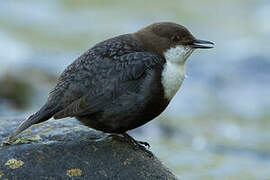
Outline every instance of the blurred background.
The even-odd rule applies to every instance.
[[[97,42],[120,34],[133,32],[144,26],[157,21],[172,21],[186,26],[197,38],[214,41],[217,46],[212,50],[197,50],[192,54],[187,63],[187,77],[178,93],[167,109],[160,117],[144,126],[131,132],[137,139],[147,141],[151,144],[151,149],[180,179],[246,179],[270,179],[270,42],[270,0],[229,0],[225,1],[217,0],[173,0],[167,1],[147,0],[125,1],[117,0],[113,1],[97,0],[88,1],[78,0],[12,0],[0,0],[0,118],[24,118],[39,108],[45,101],[49,91],[55,84],[57,78],[66,66]]]

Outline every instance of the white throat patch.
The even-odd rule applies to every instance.
[[[165,97],[169,100],[171,100],[174,96],[180,87],[185,77],[185,64],[186,60],[194,50],[189,47],[181,46],[177,46],[175,47],[167,50],[164,54],[166,61],[162,74],[162,84],[164,89]]]

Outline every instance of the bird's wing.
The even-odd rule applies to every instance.
[[[149,71],[155,68],[161,68],[161,67],[165,61],[163,57],[152,53],[146,52],[136,52],[120,56],[117,60],[117,62],[112,63],[110,68],[106,70],[108,75],[103,77],[97,78],[100,80],[94,84],[97,89],[90,91],[79,98],[75,100],[65,108],[54,115],[54,119],[58,119],[66,117],[80,116],[95,113],[102,109],[106,104],[112,101],[124,93],[128,92],[132,93],[136,93],[141,82],[141,79],[145,78],[145,72]]]

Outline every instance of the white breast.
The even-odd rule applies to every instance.
[[[165,97],[169,100],[171,100],[174,96],[180,87],[185,77],[185,64],[186,60],[193,51],[191,48],[182,46],[177,46],[175,47],[170,49],[165,52],[164,54],[166,61],[162,74],[162,84],[164,89],[165,95]]]

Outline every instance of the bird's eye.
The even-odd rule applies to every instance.
[[[176,42],[180,41],[180,36],[176,35],[172,37],[172,41]]]

